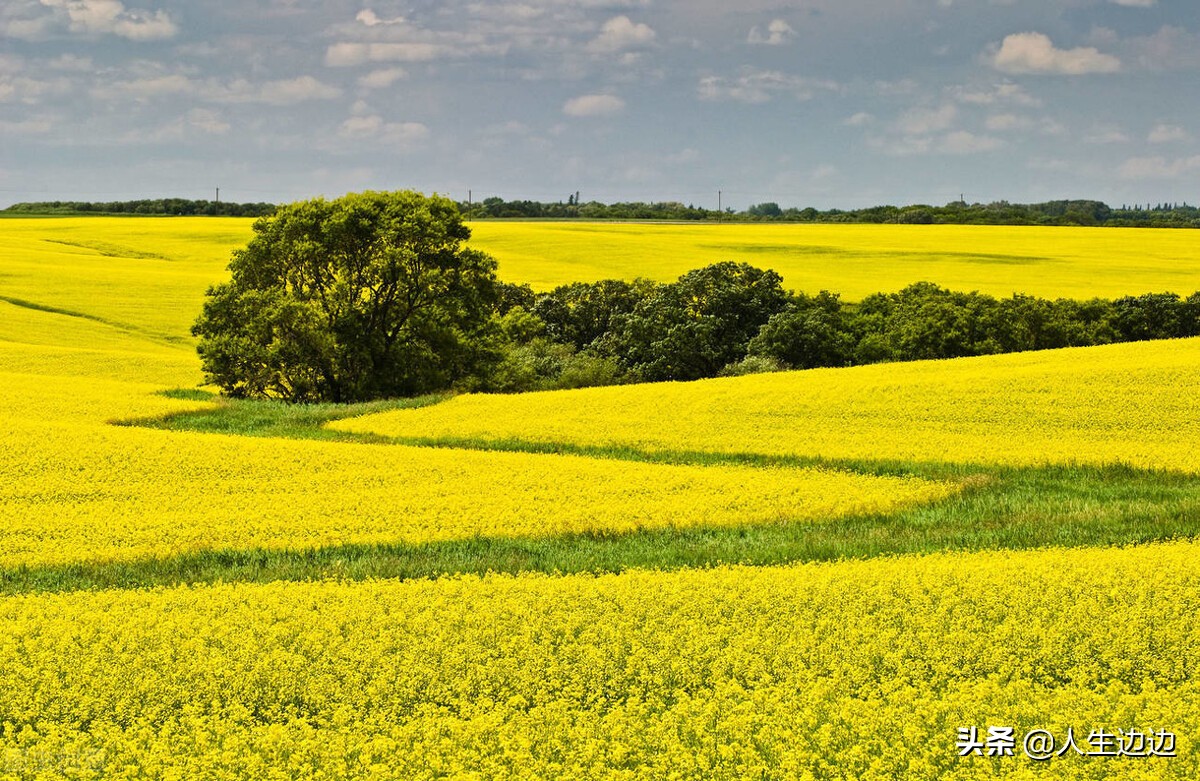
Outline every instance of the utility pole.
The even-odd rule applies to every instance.
[[[722,191],[718,189],[718,221],[723,220],[722,197]]]
[[[220,189],[218,186],[216,189],[216,194],[215,201],[218,206],[220,202]]]

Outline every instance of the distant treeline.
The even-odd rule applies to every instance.
[[[929,282],[918,282],[896,293],[875,293],[854,304],[844,304],[836,293],[799,294],[784,290],[779,274],[741,263],[723,262],[689,272],[673,283],[661,284],[647,280],[571,283],[539,295],[526,286],[504,285],[497,313],[503,361],[476,389],[508,392],[642,381],[685,380],[777,370],[840,367],[879,362],[950,358],[1200,335],[1200,291],[1184,299],[1174,293],[1154,293],[1107,300],[1046,299],[1023,295],[999,298],[976,292],[954,292]]]
[[[1166,203],[1111,207],[1100,201],[1068,200],[1031,204],[1014,204],[1002,201],[985,204],[958,201],[941,206],[922,205],[894,206],[887,205],[853,210],[818,210],[814,208],[783,208],[773,202],[755,204],[743,211],[726,210],[722,212],[676,202],[645,203],[635,202],[606,204],[593,201],[580,203],[572,194],[566,202],[550,203],[524,200],[508,201],[498,198],[488,198],[479,202],[459,203],[464,215],[474,219],[503,218],[548,219],[730,221],[821,223],[1062,225],[1130,227],[1200,227],[1200,208],[1186,204]]]
[[[898,206],[888,205],[852,210],[781,207],[775,202],[756,203],[743,211],[728,209],[720,211],[674,202],[622,202],[607,204],[595,201],[579,202],[573,193],[565,202],[554,203],[525,200],[506,201],[495,196],[478,202],[459,202],[460,210],[469,219],[554,219],[776,222],[821,223],[1049,225],[1079,225],[1090,226],[1200,228],[1200,208],[1185,204],[1170,203],[1126,205],[1116,209],[1096,200],[1066,200],[1032,204],[952,202],[943,206],[920,205]],[[5,210],[9,214],[93,214],[262,216],[274,213],[276,205],[268,203],[238,203],[168,198],[115,202],[86,202],[64,201],[16,203]]]
[[[218,216],[257,217],[271,214],[276,211],[276,205],[268,203],[239,203],[171,198],[113,202],[81,202],[69,201],[29,202],[17,203],[4,210],[9,213],[42,215],[49,214],[79,214],[173,216]]]

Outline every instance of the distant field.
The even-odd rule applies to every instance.
[[[932,281],[950,289],[1006,296],[1019,292],[1051,298],[1115,297],[1165,291],[1187,295],[1200,289],[1200,231],[1157,229],[1100,229],[1060,227],[734,224],[727,225],[474,221],[472,245],[498,258],[500,278],[546,290],[567,282],[644,276],[660,281],[671,281],[690,269],[725,260],[742,261],[782,273],[786,287],[800,291],[831,290],[852,301],[874,292],[891,292],[917,281]],[[223,280],[231,251],[250,239],[252,220],[240,218],[165,218],[86,217],[80,218],[6,219],[0,223],[0,296],[109,320],[157,338],[185,338],[208,284]],[[118,286],[133,287],[148,294],[138,301],[95,295]]]
[[[510,282],[527,282],[540,291],[571,281],[643,276],[666,282],[693,268],[729,259],[779,271],[789,289],[812,293],[824,288],[841,294],[848,301],[876,292],[891,292],[917,281],[932,281],[950,289],[1008,296],[1016,292],[1051,298],[1092,298],[1169,291],[1186,295],[1200,289],[1200,231],[1155,229],[1102,229],[1058,227],[868,225],[795,225],[773,224],[709,225],[474,221],[472,244],[499,258],[501,277]]]
[[[81,218],[9,219],[0,221],[0,308],[0,339],[66,346],[96,345],[91,339],[84,341],[74,331],[89,324],[101,326],[95,337],[109,343],[124,342],[123,336],[134,337],[136,341],[191,347],[189,330],[199,312],[207,286],[225,279],[230,253],[250,240],[252,220],[239,218],[149,218],[87,217]],[[61,314],[59,318],[31,320],[12,311],[9,306]]]

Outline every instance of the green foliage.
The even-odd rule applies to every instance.
[[[235,397],[278,398],[295,402],[348,402],[437,392],[474,375],[492,358],[487,339],[497,295],[494,260],[463,245],[470,234],[452,200],[406,191],[392,193],[366,192],[333,200],[317,199],[291,204],[254,224],[254,236],[246,248],[233,253],[230,282],[210,288],[202,314],[193,328],[207,378]]]
[[[941,206],[918,204],[901,206],[883,205],[851,210],[783,207],[774,202],[755,203],[740,213],[728,208],[724,211],[674,202],[604,204],[597,202],[580,203],[574,196],[565,203],[545,203],[526,200],[510,201],[492,197],[480,202],[459,204],[469,218],[635,220],[713,221],[722,220],[838,223],[1044,225],[1128,226],[1151,227],[1200,227],[1200,208],[1186,204],[1170,203],[1126,205],[1116,209],[1096,200],[1065,200],[1028,204],[1016,204],[1005,201],[969,204],[960,200]]]
[[[1113,301],[1113,327],[1121,341],[1134,341],[1192,335],[1196,333],[1197,315],[1200,294],[1195,294],[1185,301],[1172,292],[1137,296],[1126,296]]]
[[[783,310],[791,298],[783,289],[781,277],[774,271],[758,269],[745,263],[724,262],[687,272],[675,283],[659,286],[652,295],[638,303],[632,312],[616,319],[612,335],[612,348],[623,364],[648,380],[688,380],[714,376],[726,365],[740,361],[746,354],[748,343],[771,316]]]
[[[163,198],[116,202],[77,202],[73,201],[31,202],[18,203],[8,207],[5,211],[14,214],[119,214],[131,215],[260,217],[272,214],[278,207],[268,203],[241,203],[173,198]]]
[[[631,282],[620,280],[604,280],[594,283],[580,282],[564,285],[538,297],[531,310],[546,323],[548,335],[554,340],[571,344],[578,350],[594,346],[611,330],[615,318],[629,314],[655,291],[659,285],[647,279],[636,279]]]
[[[516,306],[499,317],[497,321],[501,337],[514,344],[526,344],[538,337],[544,336],[546,332],[546,324],[539,317],[520,306]]]
[[[792,367],[772,357],[753,354],[750,354],[739,362],[728,364],[718,373],[718,377],[732,377],[775,372],[788,370]]]
[[[450,397],[444,393],[413,398],[382,400],[352,404],[317,403],[311,404],[293,404],[273,399],[231,399],[194,389],[171,389],[160,394],[170,398],[215,402],[215,406],[148,419],[115,421],[117,425],[231,435],[371,443],[386,441],[386,437],[342,431],[325,427],[325,423],[341,419],[402,409],[414,409],[435,404]]]
[[[844,366],[851,361],[854,345],[852,336],[847,329],[838,295],[824,290],[813,297],[802,294],[795,296],[788,308],[772,316],[748,345],[749,356],[772,360],[784,366],[796,369],[805,369],[823,366]]]
[[[571,345],[552,341],[542,337],[536,337],[524,343],[510,343],[502,350],[503,358],[493,369],[486,382],[480,389],[507,393],[533,391],[565,389],[617,384],[627,377],[613,358],[576,352]]]
[[[507,313],[515,307],[520,307],[526,310],[532,310],[534,304],[537,299],[537,295],[529,284],[517,284],[502,282],[496,282],[496,311],[502,315]]]
[[[747,215],[751,217],[762,218],[779,218],[783,216],[783,211],[777,203],[773,202],[766,202],[750,206],[747,210]]]
[[[854,362],[863,363],[897,360],[937,359],[1075,346],[1090,346],[1122,340],[1112,329],[1113,303],[1099,299],[1083,302],[1064,299],[1053,301],[1022,295],[998,300],[985,294],[953,292],[932,283],[922,281],[893,294],[874,294],[863,299],[846,323],[854,342]],[[1156,338],[1180,335],[1166,332]]]

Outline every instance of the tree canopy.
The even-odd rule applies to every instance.
[[[497,295],[496,262],[463,244],[470,237],[456,204],[447,198],[403,191],[357,193],[333,200],[319,198],[283,206],[274,215],[257,220],[251,242],[232,256],[229,281],[211,288],[193,331],[207,378],[231,395],[305,401],[352,402],[392,396],[409,396],[448,388],[488,357],[486,336]]]

